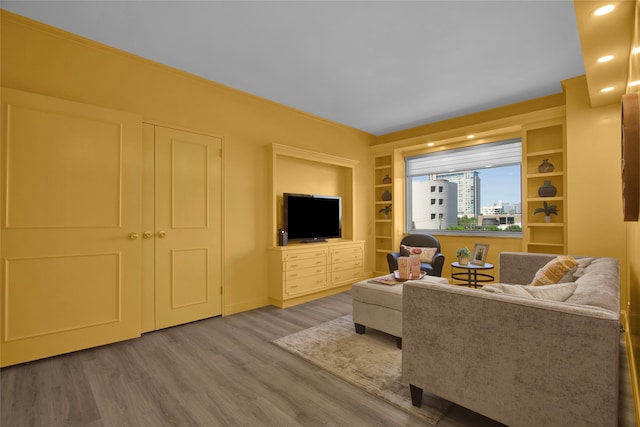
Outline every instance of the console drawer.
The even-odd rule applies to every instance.
[[[287,281],[307,277],[313,276],[321,274],[326,274],[326,266],[315,266],[307,268],[291,270],[285,273],[285,278]]]
[[[288,280],[285,281],[285,293],[289,296],[312,291],[320,289],[325,287],[327,282],[327,274],[320,274],[318,275],[311,276],[298,279]]]
[[[336,286],[344,283],[345,282],[350,282],[359,281],[362,277],[362,270],[361,266],[356,268],[347,269],[331,273],[331,280],[332,286]]]
[[[350,261],[346,262],[335,263],[331,265],[331,272],[335,272],[354,268],[358,268],[362,269],[363,265],[363,261],[360,259]]]
[[[353,248],[348,248],[338,249],[332,250],[331,255],[331,263],[339,263],[348,261],[359,260],[363,260],[363,253],[361,247],[355,247]]]
[[[326,266],[326,257],[315,257],[317,258],[312,258],[293,260],[288,260],[283,263],[284,271],[289,271],[303,269],[320,266]]]
[[[327,253],[327,249],[320,249],[318,250],[307,251],[301,252],[289,252],[284,254],[284,259],[286,262],[304,259],[317,258],[322,258],[326,261]]]

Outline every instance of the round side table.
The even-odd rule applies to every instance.
[[[453,284],[464,285],[471,287],[477,287],[494,281],[493,271],[494,265],[489,263],[482,265],[471,264],[463,265],[456,262],[451,263],[452,275],[451,275]],[[455,283],[455,281],[463,282],[465,283]]]

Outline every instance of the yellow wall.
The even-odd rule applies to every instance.
[[[563,82],[566,95],[567,127],[567,194],[568,252],[572,254],[615,257],[620,260],[621,282],[621,308],[625,308],[628,300],[626,234],[622,211],[620,120],[620,105],[616,104],[595,108],[590,107],[586,81],[583,76]]]
[[[486,262],[493,264],[495,266],[493,274],[497,282],[499,279],[499,252],[522,252],[522,238],[517,238],[461,236],[443,235],[437,236],[442,248],[442,252],[445,256],[445,265],[441,276],[451,279],[451,262],[456,261],[456,248],[467,247],[472,253],[474,249],[474,244],[489,244],[489,250],[487,256]]]
[[[223,137],[224,181],[223,193],[224,213],[224,313],[228,314],[267,305],[267,249],[275,232],[271,225],[269,211],[270,204],[269,146],[274,142],[360,161],[355,170],[355,193],[363,195],[356,198],[355,218],[369,218],[371,180],[370,145],[375,141],[372,135],[324,120],[223,86],[32,21],[3,10],[1,15],[1,86],[139,114],[146,121],[205,132]],[[372,233],[366,221],[355,221],[354,238],[371,241]],[[365,271],[372,271],[370,258],[365,264]]]

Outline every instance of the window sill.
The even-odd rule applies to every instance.
[[[442,235],[443,236],[471,236],[476,237],[499,238],[522,239],[524,234],[521,232],[511,232],[473,231],[461,231],[433,230],[413,230],[408,232],[410,234],[430,234],[436,236]]]

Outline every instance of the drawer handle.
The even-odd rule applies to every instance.
[[[290,275],[291,277],[295,277],[299,274],[295,273]]]
[[[289,267],[293,268],[297,268],[299,266],[297,264],[293,264]]]

